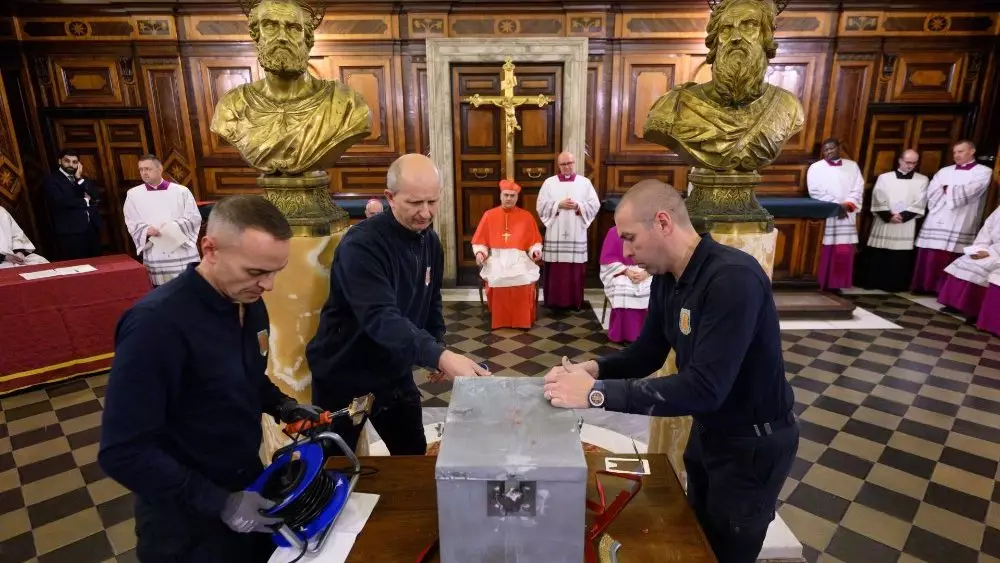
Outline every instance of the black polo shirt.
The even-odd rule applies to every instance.
[[[262,437],[261,414],[277,415],[278,409],[287,399],[264,373],[267,365],[269,319],[263,300],[245,306],[241,327],[239,307],[219,293],[190,265],[183,274],[139,300],[117,323],[115,356],[105,399],[99,461],[105,473],[151,504],[178,504],[206,514],[218,514],[230,492],[245,489],[259,474],[262,468],[258,452]]]
[[[706,428],[724,430],[729,427],[769,422],[787,415],[794,403],[793,392],[785,377],[778,318],[770,281],[755,258],[744,252],[718,243],[705,234],[678,281],[670,274],[653,276],[647,319],[636,342],[620,352],[598,360],[600,380],[606,380],[606,410],[661,416],[691,415]],[[675,376],[641,379],[661,368],[671,348],[676,351],[678,372]]]

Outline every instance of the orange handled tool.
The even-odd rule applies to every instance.
[[[307,419],[303,419],[287,425],[284,427],[283,432],[290,437],[294,437],[294,436],[317,426],[323,426],[331,424],[333,420],[333,413],[329,411],[324,411],[320,416],[318,421],[312,421]]]

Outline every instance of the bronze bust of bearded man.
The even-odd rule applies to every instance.
[[[309,53],[314,43],[314,32],[324,16],[293,0],[249,0],[242,4],[247,14],[251,38],[257,44],[258,58],[266,77],[252,83],[240,85],[226,93],[217,105],[210,129],[234,146],[251,166],[267,174],[295,175],[331,166],[347,148],[370,133],[371,127],[370,109],[360,95],[341,82],[318,79],[308,73]]]
[[[709,50],[706,62],[712,65],[712,80],[706,84],[686,83],[674,88],[655,103],[644,126],[644,139],[669,147],[694,166],[720,171],[754,171],[770,163],[778,156],[785,141],[801,129],[804,122],[804,111],[798,99],[790,92],[765,82],[768,61],[775,56],[777,45],[774,39],[776,8],[770,0],[724,0],[710,3],[714,8],[709,20],[705,43]]]

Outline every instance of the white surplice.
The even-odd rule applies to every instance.
[[[807,172],[807,184],[810,197],[822,201],[840,204],[849,201],[855,204],[856,210],[844,218],[832,217],[826,219],[822,245],[856,244],[858,240],[856,221],[857,212],[861,210],[864,184],[862,174],[856,162],[848,159],[841,159],[839,167],[831,165],[824,159],[810,165]]]
[[[543,183],[537,199],[536,208],[539,217],[545,227],[543,250],[543,260],[548,263],[556,262],[569,263],[587,263],[587,229],[596,217],[601,205],[594,187],[586,177],[575,174],[572,180],[563,180],[558,176],[552,176]],[[579,204],[579,211],[568,209],[559,209],[558,203],[568,197]]]
[[[872,230],[867,243],[868,247],[892,250],[913,250],[916,231],[916,218],[897,224],[884,221],[877,213],[881,212],[898,213],[909,212],[921,218],[925,213],[927,200],[927,187],[929,180],[925,175],[914,172],[912,178],[906,179],[897,178],[896,170],[879,175],[873,190],[871,211],[874,216]]]
[[[0,264],[0,268],[6,268],[49,263],[44,257],[34,254],[25,255],[23,264],[13,263],[10,257],[17,251],[35,252],[35,247],[16,222],[11,214],[4,208],[0,206],[0,255],[4,255],[4,259]]]
[[[639,283],[634,283],[625,273],[629,271],[635,272],[644,271],[638,265],[627,266],[621,262],[613,262],[600,265],[600,277],[604,286],[606,295],[612,309],[628,309],[647,310],[648,306],[652,276],[648,277]]]
[[[991,168],[977,164],[968,170],[960,170],[954,165],[943,168],[935,174],[928,187],[928,211],[916,241],[916,246],[921,248],[938,249],[956,253],[962,252],[964,247],[972,244],[982,212],[991,178]],[[947,185],[947,192],[942,187]]]
[[[124,208],[125,223],[138,252],[142,257],[153,285],[161,285],[182,273],[188,264],[200,260],[197,244],[201,223],[201,216],[194,198],[187,187],[171,182],[166,190],[149,190],[144,183],[128,190]],[[149,237],[147,233],[150,226],[162,229],[164,225],[171,222],[175,223],[186,240],[178,247],[169,251],[155,243],[156,237]]]
[[[988,217],[979,233],[971,245],[963,249],[964,255],[958,258],[945,268],[946,273],[959,279],[985,287],[989,284],[989,278],[992,272],[1000,269],[1000,207]],[[979,259],[974,259],[970,256],[981,251],[989,253],[987,257]]]

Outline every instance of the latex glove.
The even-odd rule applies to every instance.
[[[269,527],[283,522],[280,518],[266,516],[261,512],[274,506],[275,503],[254,492],[239,491],[230,494],[220,514],[221,519],[232,530],[239,533],[262,532],[273,532]]]
[[[319,422],[323,409],[313,405],[304,405],[290,400],[282,405],[279,409],[279,419],[286,424],[290,424],[305,419],[314,422]]]

